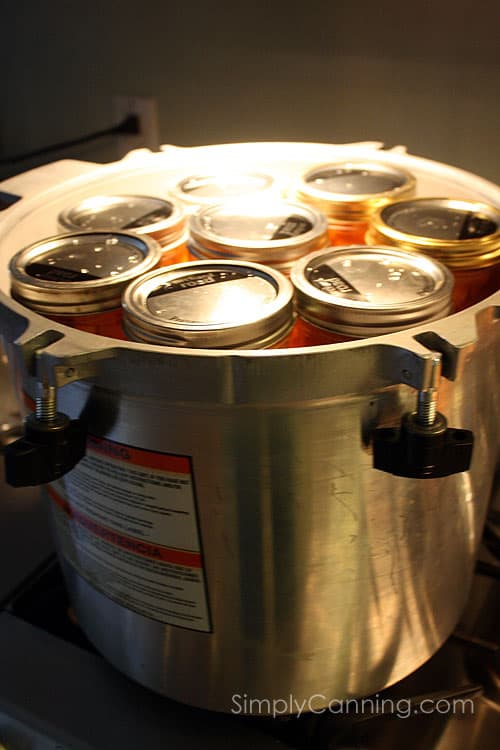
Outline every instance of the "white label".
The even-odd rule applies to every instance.
[[[89,436],[86,457],[66,476],[48,486],[47,491],[52,501],[63,554],[85,579],[112,600],[147,617],[169,624],[207,632],[211,630],[205,584],[190,461],[189,457],[144,450],[104,439]]]

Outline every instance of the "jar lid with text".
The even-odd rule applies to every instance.
[[[84,198],[78,203],[62,211],[57,218],[62,229],[71,231],[92,230],[99,230],[132,232],[142,235],[149,235],[162,244],[166,244],[177,239],[185,231],[186,219],[185,213],[181,205],[158,197],[143,195],[98,195]]]
[[[446,316],[450,311],[453,286],[453,275],[445,266],[424,255],[382,246],[363,246],[359,245],[333,248],[311,254],[296,263],[291,272],[291,279],[296,291],[297,314],[315,325],[354,338],[360,338],[392,332]]]
[[[367,240],[371,242],[381,242],[416,251],[425,252],[454,269],[467,269],[487,267],[500,261],[500,211],[494,207],[480,202],[443,198],[419,198],[411,200],[399,201],[378,211],[373,218],[371,226],[368,231]]]
[[[180,347],[205,348],[265,348],[281,340],[289,331],[293,322],[293,286],[283,275],[267,267],[251,263],[216,261],[197,261],[173,265],[156,270],[130,284],[123,297],[124,329],[129,338],[136,341]]]
[[[122,292],[130,281],[152,269],[158,264],[161,256],[161,246],[151,238],[127,233],[93,232],[79,232],[59,235],[44,239],[23,249],[13,256],[10,263],[11,295],[35,311],[49,314],[87,314],[120,306]]]
[[[195,257],[202,258],[244,259],[253,262],[264,263],[286,272],[294,261],[305,254],[328,244],[328,226],[324,215],[312,208],[301,204],[284,201],[270,201],[248,202],[241,201],[215,205],[202,210],[190,218],[189,228],[191,237],[190,250]]]

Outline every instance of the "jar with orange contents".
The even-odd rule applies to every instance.
[[[121,296],[124,289],[132,280],[157,266],[161,255],[161,247],[152,239],[127,233],[91,232],[79,232],[54,236],[40,241],[23,249],[13,256],[10,263],[11,295],[24,305],[52,320],[80,330],[120,339],[124,339],[121,323]]]
[[[99,230],[132,232],[143,236],[147,235],[157,241],[163,248],[160,265],[182,262],[188,259],[186,217],[183,207],[178,203],[153,196],[143,195],[96,195],[84,199],[77,204],[62,211],[57,219],[61,228],[68,231]]]
[[[291,272],[291,279],[296,291],[297,320],[290,338],[289,346],[296,347],[336,343],[394,332],[444,317],[450,312],[453,276],[445,266],[426,256],[381,246],[346,246],[313,253],[296,263]]]
[[[190,252],[193,259],[224,259],[245,260],[266,264],[287,274],[294,261],[311,251],[328,245],[327,221],[323,214],[313,208],[300,204],[287,201],[260,201],[230,202],[208,207],[191,216],[189,223],[190,239]]]
[[[293,288],[289,280],[280,273],[263,265],[244,262],[198,261],[158,269],[136,280],[128,286],[123,297],[124,329],[129,339],[147,343],[180,347],[220,349],[234,348],[250,349],[286,346],[293,323]]]
[[[425,253],[447,265],[452,271],[455,277],[454,308],[458,311],[478,302],[495,292],[500,286],[500,211],[492,206],[480,202],[441,198],[419,198],[407,201],[399,201],[378,211],[375,215],[366,236],[367,242],[381,242],[402,248]]]
[[[315,166],[303,175],[296,192],[297,198],[323,212],[328,220],[330,244],[335,245],[362,244],[367,230],[370,216],[378,208],[394,200],[411,195],[415,192],[416,181],[413,175],[398,167],[383,163],[355,161],[349,162],[333,163]]]

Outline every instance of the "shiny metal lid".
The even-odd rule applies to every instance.
[[[184,178],[173,187],[172,192],[185,203],[199,207],[211,205],[229,200],[238,199],[245,196],[254,197],[271,190],[275,184],[275,180],[271,175],[249,172],[222,172],[218,174],[195,174]]]
[[[293,321],[293,287],[283,275],[267,267],[251,263],[216,261],[197,261],[164,267],[152,272],[130,284],[123,297],[124,329],[132,340],[174,346],[200,348],[264,348],[280,340],[289,330]]]
[[[161,198],[144,195],[96,195],[84,199],[77,204],[62,211],[58,218],[61,228],[69,231],[90,230],[125,231],[143,235],[146,234],[165,244],[176,239],[182,234],[186,223],[185,212],[180,205]]]
[[[480,202],[441,198],[420,198],[406,201],[399,201],[383,208],[374,215],[367,237],[370,242],[379,242],[429,254],[454,269],[466,269],[491,266],[500,261],[500,211],[492,206]]]
[[[11,295],[32,309],[42,313],[59,314],[89,313],[119,307],[123,289],[131,280],[155,267],[161,258],[162,249],[154,239],[127,233],[93,232],[80,232],[59,235],[44,239],[21,250],[11,259],[9,267],[11,276]]]
[[[331,220],[353,221],[366,219],[379,207],[385,205],[389,202],[414,193],[416,184],[415,177],[404,169],[387,164],[375,162],[355,161],[317,165],[304,174],[297,190],[297,197],[321,210]]]
[[[399,250],[391,247],[358,245],[345,247],[332,248],[311,254],[297,262],[292,268],[291,279],[296,291],[297,308],[300,315],[315,325],[356,338],[384,334],[443,317],[450,312],[453,286],[453,276],[445,266],[424,255]]]
[[[241,259],[268,264],[282,271],[287,271],[295,260],[305,254],[328,244],[327,223],[326,219],[321,213],[310,207],[301,204],[284,201],[265,201],[251,202],[240,201],[214,205],[202,210],[190,218],[189,226],[191,238],[190,247],[193,254],[201,258],[212,258]]]

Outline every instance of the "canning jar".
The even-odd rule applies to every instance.
[[[415,177],[405,170],[391,165],[375,162],[352,161],[319,165],[312,168],[303,175],[296,194],[298,199],[315,207],[326,215],[328,220],[330,241],[332,245],[362,244],[368,226],[369,218],[376,209],[396,199],[413,195],[416,185]]]
[[[285,345],[293,324],[293,288],[289,280],[276,270],[254,263],[216,261],[198,261],[158,269],[131,283],[123,295],[123,326],[128,338],[146,343],[197,348],[244,348],[251,349]]]
[[[174,196],[184,204],[187,213],[193,213],[201,208],[220,203],[244,198],[249,200],[278,195],[279,189],[275,180],[270,174],[247,172],[227,172],[211,173],[213,174],[196,174],[185,177],[173,185],[171,191]]]
[[[236,259],[267,264],[283,272],[288,272],[294,261],[312,251],[328,245],[327,219],[318,211],[311,207],[296,203],[281,200],[269,202],[234,202],[210,206],[191,216],[189,223],[190,239],[189,247],[191,255],[194,259]]]
[[[291,279],[296,291],[297,320],[290,339],[290,346],[307,346],[333,343],[389,333],[444,317],[450,312],[452,302],[453,276],[444,265],[424,255],[383,246],[350,246],[332,248],[311,254],[297,262],[292,268]]]
[[[144,195],[96,195],[84,199],[75,205],[65,209],[59,214],[58,221],[61,228],[67,231],[98,230],[133,232],[142,236],[146,235],[156,240],[163,248],[160,266],[185,261],[188,257],[187,245],[186,214],[181,204],[157,197]]]
[[[55,321],[83,331],[124,339],[121,323],[121,294],[129,282],[157,266],[161,255],[161,248],[157,242],[150,238],[122,232],[95,232],[89,231],[59,235],[44,239],[25,248],[14,255],[10,262],[11,295],[27,307]]]
[[[426,253],[445,264],[453,271],[455,278],[454,305],[456,312],[484,299],[500,287],[500,211],[492,206],[479,202],[442,198],[420,198],[407,201],[399,201],[378,211],[375,215],[366,236],[367,242],[379,242]]]

